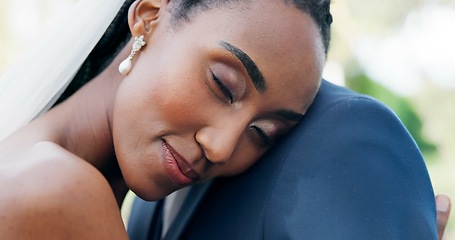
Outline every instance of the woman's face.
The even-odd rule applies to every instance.
[[[258,160],[276,139],[292,128],[308,108],[318,86],[324,59],[324,52],[318,31],[310,17],[292,6],[278,1],[253,1],[247,4],[240,3],[207,10],[195,15],[190,21],[175,29],[169,28],[170,12],[162,6],[152,34],[146,37],[147,42],[130,73],[124,80],[119,88],[115,104],[113,128],[115,149],[122,172],[129,187],[144,199],[159,199],[182,187],[218,176],[227,176],[241,173]]]

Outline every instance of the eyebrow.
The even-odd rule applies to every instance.
[[[291,110],[283,109],[282,109],[274,112],[274,114],[283,118],[289,121],[296,122],[300,120],[304,115],[300,113],[295,112]]]
[[[242,63],[246,70],[256,89],[260,92],[263,92],[267,89],[266,84],[264,78],[262,74],[255,63],[254,62],[247,54],[238,48],[222,40],[219,44],[224,48],[231,53]]]

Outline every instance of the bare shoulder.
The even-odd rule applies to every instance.
[[[48,142],[41,142],[13,156],[11,160],[3,161],[0,167],[0,228],[1,238],[12,239],[127,239],[126,233],[115,198],[109,185],[100,172],[88,163],[55,144]]]

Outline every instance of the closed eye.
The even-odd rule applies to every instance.
[[[230,103],[232,104],[234,102],[234,98],[232,93],[230,89],[212,72],[211,71],[212,77],[212,78],[218,87],[229,102]]]
[[[261,139],[261,147],[267,147],[271,146],[274,142],[274,141],[271,137],[266,134],[264,130],[259,127],[253,125],[253,126],[250,127],[255,130],[258,135]]]

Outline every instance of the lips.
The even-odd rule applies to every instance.
[[[187,161],[180,155],[169,145],[163,140],[164,162],[165,169],[173,181],[180,185],[188,185],[199,179],[200,175],[195,171],[191,167]]]

